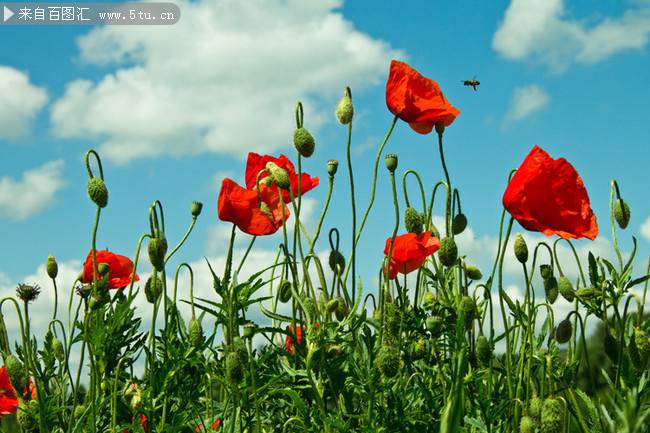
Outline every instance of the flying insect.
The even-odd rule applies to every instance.
[[[475,77],[470,80],[461,80],[464,86],[472,87],[474,90],[475,92],[480,84],[480,81],[477,80],[476,77]]]

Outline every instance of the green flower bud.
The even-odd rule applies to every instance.
[[[421,214],[415,209],[411,207],[406,207],[404,215],[404,221],[406,230],[411,233],[420,234],[423,232],[423,218]]]
[[[27,284],[19,284],[16,289],[16,293],[18,298],[22,300],[25,303],[29,303],[35,301],[38,297],[41,290],[39,286],[35,284],[31,285]]]
[[[436,295],[432,292],[425,292],[424,296],[423,297],[423,307],[427,309],[432,309],[438,301]]]
[[[55,357],[59,362],[63,362],[65,359],[65,351],[62,343],[58,338],[54,338],[52,341],[52,351]]]
[[[570,281],[566,276],[562,275],[559,280],[558,284],[559,292],[567,301],[572,302],[575,298],[575,293],[572,285]]]
[[[353,108],[352,100],[350,96],[347,91],[346,91],[339,101],[335,113],[337,118],[340,123],[345,125],[350,123],[352,120],[354,111]]]
[[[291,282],[287,280],[283,280],[280,282],[279,291],[279,299],[282,303],[286,303],[287,302],[291,299],[292,295],[292,291]]]
[[[326,310],[327,314],[331,314],[335,312],[337,310],[338,306],[338,299],[332,299],[328,301],[326,305]]]
[[[387,338],[392,339],[396,338],[399,333],[401,322],[401,316],[399,308],[394,303],[390,302],[386,302],[384,306],[384,332]]]
[[[379,309],[375,309],[373,312],[373,320],[378,323],[381,321],[381,310]]]
[[[327,161],[327,171],[329,175],[329,176],[333,177],[337,172],[338,166],[339,164],[337,160],[332,160]]]
[[[541,415],[543,402],[542,401],[539,397],[535,396],[530,399],[529,404],[529,408],[528,412],[531,417],[538,422],[541,421]]]
[[[563,429],[564,407],[561,400],[551,397],[544,400],[541,412],[541,431],[545,433],[561,433]]]
[[[478,310],[477,312],[477,307],[474,299],[468,296],[464,296],[461,300],[460,309],[463,314],[466,328],[470,329],[472,325],[474,320],[477,316]]]
[[[46,271],[48,275],[51,279],[55,279],[57,277],[58,273],[58,264],[56,260],[53,256],[51,256],[51,255],[47,257],[46,262]]]
[[[621,229],[625,229],[628,225],[630,220],[631,214],[630,209],[628,205],[624,200],[619,198],[615,201],[614,208],[614,217],[617,223]]]
[[[86,410],[86,406],[84,404],[80,404],[76,406],[74,412],[74,418],[75,420],[79,420],[84,414]]]
[[[311,156],[314,152],[315,148],[315,140],[311,133],[304,127],[300,127],[295,130],[294,135],[294,145],[300,155],[306,158]]]
[[[345,268],[345,259],[343,255],[337,250],[332,250],[329,255],[328,263],[331,270],[337,275],[341,274]]]
[[[534,433],[535,431],[535,423],[531,417],[527,416],[523,416],[520,421],[520,433]]]
[[[400,366],[400,354],[399,350],[391,346],[382,346],[379,351],[377,358],[377,365],[379,370],[383,376],[389,378],[394,377],[398,373]]]
[[[243,330],[243,334],[244,338],[252,338],[254,335],[256,330],[256,326],[254,323],[250,322],[244,325]]]
[[[337,307],[335,311],[335,315],[338,321],[342,321],[347,317],[349,313],[349,309],[345,301],[342,297],[338,297],[337,300]]]
[[[585,288],[581,288],[575,291],[575,295],[581,298],[583,298],[587,299],[591,298],[595,295],[595,291],[593,288],[587,287]]]
[[[650,342],[646,334],[643,329],[636,327],[635,326],[630,343],[629,352],[632,363],[638,371],[643,371],[646,369],[650,355]]]
[[[197,349],[201,347],[205,340],[201,323],[197,318],[191,318],[188,324],[188,338],[190,343],[193,347]]]
[[[385,157],[385,163],[388,170],[392,173],[394,173],[398,165],[398,159],[397,155],[393,154],[387,154]]]
[[[311,298],[304,298],[303,301],[304,311],[310,316],[312,320],[315,320],[317,315],[317,309],[316,302]]]
[[[476,341],[476,352],[478,359],[481,363],[481,364],[485,366],[489,364],[489,362],[492,357],[492,347],[488,339],[484,335],[480,335]]]
[[[5,359],[5,363],[6,371],[8,375],[11,382],[15,389],[21,390],[27,384],[28,380],[28,376],[27,372],[22,363],[18,358],[12,355],[8,355]]]
[[[514,252],[515,256],[519,262],[523,264],[527,262],[528,258],[528,250],[526,242],[521,234],[517,234],[515,238],[514,245]]]
[[[163,286],[163,282],[160,278],[155,275],[151,275],[145,284],[144,292],[146,298],[149,303],[154,304],[162,294],[164,288]]]
[[[552,276],[552,270],[551,266],[546,264],[542,264],[541,266],[540,264],[540,273],[543,279],[547,279]]]
[[[97,270],[99,275],[102,276],[102,277],[107,275],[110,270],[110,266],[106,263],[102,262],[97,265]]]
[[[244,375],[244,370],[242,361],[240,355],[236,352],[230,352],[226,357],[225,363],[226,367],[226,377],[231,384],[235,385],[239,383],[243,379]]]
[[[465,272],[468,278],[472,280],[480,280],[482,277],[482,273],[478,267],[470,265],[465,265]]]
[[[94,176],[93,178],[90,178],[87,184],[87,192],[89,197],[98,207],[102,208],[106,207],[108,200],[108,191],[106,186],[103,180]]]
[[[468,221],[465,215],[461,213],[460,213],[456,215],[455,215],[452,221],[452,231],[454,235],[457,235],[461,233],[466,229]]]
[[[165,260],[165,256],[167,251],[168,245],[166,239],[158,236],[150,239],[148,245],[148,251],[149,259],[152,265],[157,271],[162,272],[164,268]]]
[[[567,318],[559,323],[556,329],[555,336],[556,341],[561,344],[566,343],[570,340],[573,331],[573,327],[571,321]]]
[[[273,162],[269,161],[266,165],[266,169],[269,171],[272,181],[276,184],[283,189],[289,189],[291,185],[290,179],[287,171]]]
[[[193,201],[191,205],[191,214],[193,218],[197,218],[201,213],[203,205],[202,203],[197,201]]]
[[[544,280],[544,287],[547,300],[552,304],[556,301],[559,293],[558,283],[555,277],[551,275],[550,277]]]
[[[458,255],[458,250],[455,242],[452,237],[444,237],[440,242],[440,247],[438,251],[438,257],[441,263],[445,266],[450,267],[454,265],[457,259]]]
[[[421,359],[425,357],[427,353],[427,341],[423,338],[419,338],[418,340],[412,343],[411,351],[412,357],[415,360]]]
[[[443,319],[439,316],[430,316],[432,317],[427,317],[426,322],[426,327],[429,332],[435,337],[439,336],[441,334],[443,327]]]

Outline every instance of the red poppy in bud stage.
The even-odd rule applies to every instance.
[[[221,220],[234,223],[239,229],[248,234],[257,236],[273,234],[282,226],[283,207],[286,220],[289,216],[289,210],[281,200],[276,188],[260,185],[259,192],[255,189],[245,189],[230,179],[224,178],[218,200],[218,215]]]
[[[0,368],[0,416],[15,413],[19,405],[19,401],[16,393],[11,383],[5,366]]]
[[[295,199],[298,195],[298,176],[293,163],[282,153],[278,158],[268,155],[260,155],[251,151],[248,155],[245,175],[246,185],[248,189],[254,190],[257,182],[257,177],[259,172],[265,169],[268,162],[272,162],[286,171],[289,177],[292,191]],[[301,173],[300,180],[300,185],[301,195],[318,186],[319,182],[318,177],[313,177],[306,173]],[[289,204],[291,200],[289,190],[282,190],[283,201]],[[260,176],[260,180],[270,175],[267,171]]]
[[[441,123],[445,126],[449,126],[461,112],[451,105],[444,96],[438,84],[433,80],[423,76],[404,62],[392,60],[389,75],[386,85],[386,103],[390,112],[409,124],[413,130],[421,134],[429,134],[437,123]]]
[[[396,278],[398,272],[403,274],[407,274],[421,267],[426,259],[440,248],[440,240],[436,237],[432,236],[432,231],[427,231],[419,235],[412,233],[408,233],[395,237],[391,254],[391,261],[389,275],[390,280]],[[389,237],[386,241],[384,253],[388,257],[392,238],[393,237]]]
[[[305,326],[301,325],[296,327],[295,333],[294,332],[294,326],[290,324],[288,328],[290,333],[295,334],[296,339],[298,345],[300,345],[302,341],[302,334],[305,330]],[[295,354],[293,337],[287,335],[285,338],[285,348],[287,352],[291,354]],[[320,324],[318,323],[313,324],[316,328],[320,328]]]
[[[113,289],[125,287],[131,283],[131,278],[134,268],[134,264],[128,257],[113,253],[107,250],[96,250],[96,262],[98,267],[102,262],[109,266],[108,277],[108,288]],[[93,259],[91,250],[87,257],[84,265],[82,283],[92,283],[93,279]],[[139,281],[139,277],[136,273],[133,281]],[[98,273],[97,280],[102,279]]]
[[[589,198],[581,177],[570,163],[563,158],[552,159],[547,152],[535,145],[512,177],[503,196],[503,205],[508,211],[525,229],[540,232],[548,236],[556,234],[565,239],[574,238],[586,238],[594,240],[598,234],[596,218],[590,206]]]

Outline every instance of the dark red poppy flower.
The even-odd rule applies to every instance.
[[[295,331],[293,325],[289,325],[288,329],[291,334],[295,335],[297,345],[300,346],[302,342],[302,334],[305,330],[305,326],[303,325],[296,326]],[[294,344],[294,340],[291,336],[287,335],[285,338],[285,348],[287,352],[291,354],[295,354]],[[320,324],[318,323],[313,324],[316,328],[320,328]]]
[[[142,428],[145,433],[147,432],[147,420],[146,416],[142,413],[140,413],[139,416],[139,421]]]
[[[587,238],[593,240],[599,234],[596,218],[591,208],[587,191],[580,176],[571,164],[564,158],[554,159],[536,144],[525,159],[510,181],[503,196],[503,205],[508,211],[525,229],[540,232],[548,236],[556,234],[563,238]]]
[[[0,368],[0,416],[15,413],[19,405],[18,397],[15,390],[12,385],[5,366]]]
[[[444,96],[438,84],[433,80],[423,76],[404,62],[392,60],[389,75],[386,85],[386,103],[390,112],[409,124],[413,130],[421,134],[429,134],[437,122],[449,126],[461,112],[450,104]]]
[[[391,262],[389,274],[390,279],[396,278],[398,272],[403,274],[407,274],[421,267],[426,259],[440,248],[440,243],[437,237],[432,236],[432,231],[427,231],[419,235],[412,233],[408,233],[395,237],[391,254]],[[393,237],[389,237],[386,241],[384,253],[388,257],[392,238]]]
[[[294,198],[298,197],[298,189],[299,183],[297,173],[293,163],[282,153],[278,158],[268,155],[260,155],[251,151],[248,155],[245,178],[247,188],[254,191],[257,181],[257,177],[259,172],[265,169],[268,162],[272,162],[286,171],[289,177]],[[318,177],[313,177],[306,173],[301,173],[300,180],[300,187],[301,195],[318,186],[319,182]],[[290,195],[288,190],[282,190],[283,202],[290,203]],[[266,172],[260,176],[260,180],[270,175]]]
[[[102,263],[107,264],[109,268],[108,275],[108,288],[113,289],[125,287],[131,283],[131,278],[134,268],[134,264],[128,257],[113,253],[107,250],[96,250],[96,262],[98,267]],[[84,266],[82,282],[87,283],[92,283],[93,279],[93,259],[91,250],[86,259]],[[139,277],[136,273],[133,281],[139,281]],[[101,279],[100,275],[97,275],[97,280]]]
[[[218,200],[218,215],[221,220],[234,223],[242,231],[249,234],[259,236],[272,234],[282,227],[283,207],[285,219],[289,217],[289,210],[281,200],[276,187],[272,186],[260,185],[259,191],[241,187],[231,179],[224,178]]]

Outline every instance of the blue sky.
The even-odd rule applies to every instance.
[[[183,18],[173,27],[0,27],[0,150],[0,236],[0,288],[5,296],[20,282],[42,281],[42,264],[49,253],[57,257],[68,277],[75,275],[89,248],[94,209],[85,194],[86,174],[82,158],[89,146],[100,150],[111,200],[102,215],[98,246],[132,256],[139,236],[147,230],[148,204],[159,198],[165,207],[168,240],[174,245],[190,222],[190,202],[203,201],[204,212],[179,258],[199,266],[203,256],[219,261],[225,253],[227,224],[217,221],[216,202],[221,179],[226,175],[242,182],[246,150],[295,156],[291,143],[294,104],[299,97],[305,104],[305,123],[318,139],[315,156],[304,162],[304,170],[321,177],[322,186],[306,195],[314,220],[319,213],[326,193],[326,160],[340,159],[332,208],[324,228],[339,226],[348,245],[349,203],[344,159],[345,129],[337,124],[332,112],[345,84],[352,85],[355,108],[353,148],[358,208],[366,208],[373,159],[392,118],[384,103],[384,86],[390,59],[401,58],[437,82],[461,114],[445,134],[445,151],[453,182],[459,189],[471,229],[461,241],[461,252],[484,267],[492,260],[506,176],[537,143],[555,157],[565,156],[583,176],[602,232],[597,243],[581,242],[581,249],[606,253],[611,237],[608,212],[609,182],[616,177],[632,210],[632,223],[622,239],[637,235],[641,259],[650,252],[650,209],[647,174],[650,101],[650,4],[646,1],[533,0],[440,2],[300,1],[180,2]],[[365,285],[372,286],[385,241],[394,225],[388,178],[382,163],[376,203],[361,246],[360,269]],[[420,136],[400,121],[385,151],[399,154],[399,172],[416,168],[429,189],[442,175],[433,135]],[[260,254],[252,263],[263,263],[280,240],[278,236],[259,241]],[[475,76],[483,83],[477,92],[462,86],[460,81]],[[319,249],[328,249],[324,236]]]

